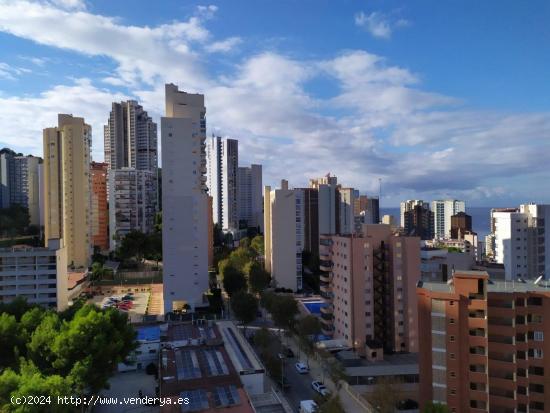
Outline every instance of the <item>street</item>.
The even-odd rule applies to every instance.
[[[292,408],[298,411],[301,400],[314,399],[317,394],[311,387],[311,382],[318,379],[320,380],[320,377],[311,377],[310,373],[306,374],[299,374],[295,369],[294,364],[299,361],[297,357],[289,358],[285,359],[284,374],[291,386],[283,392]],[[305,358],[303,361],[305,364]]]

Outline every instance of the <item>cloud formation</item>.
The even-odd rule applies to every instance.
[[[384,39],[390,39],[394,30],[400,28],[409,26],[410,22],[402,18],[394,19],[390,15],[377,11],[366,14],[362,11],[355,14],[355,24],[368,32],[374,37]]]
[[[344,184],[369,192],[378,191],[378,177],[383,179],[384,192],[394,204],[401,198],[455,196],[478,203],[509,195],[511,191],[503,177],[541,176],[548,180],[545,156],[550,151],[550,113],[505,113],[469,110],[459,99],[423,89],[419,76],[408,69],[394,65],[383,57],[361,50],[342,51],[327,59],[304,59],[278,52],[262,50],[240,59],[220,76],[209,71],[218,54],[234,49],[242,40],[238,36],[216,39],[207,27],[217,11],[217,6],[204,6],[186,20],[172,22],[155,27],[127,25],[114,18],[54,6],[50,4],[0,1],[0,30],[48,46],[69,50],[84,56],[107,56],[116,66],[99,81],[82,78],[71,80],[32,97],[24,96],[0,97],[0,123],[3,128],[0,142],[37,154],[41,153],[41,129],[55,124],[57,112],[66,112],[85,117],[93,127],[94,157],[102,158],[102,126],[106,121],[112,101],[130,97],[137,98],[158,121],[164,109],[164,82],[174,82],[186,91],[206,93],[208,131],[239,138],[241,161],[264,163],[265,184],[274,184],[287,177],[294,186],[306,185],[308,178],[334,172]],[[331,83],[337,92],[321,99],[313,94],[308,83],[319,79]],[[527,193],[528,189],[520,188],[514,197]]]

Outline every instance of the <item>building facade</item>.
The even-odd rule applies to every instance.
[[[123,168],[108,171],[109,191],[109,212],[110,246],[111,250],[115,250],[120,240],[131,231],[136,230],[146,233],[150,232],[153,228],[155,220],[156,206],[155,176],[151,171],[139,170],[132,168]]]
[[[416,314],[416,284],[420,278],[420,239],[416,237],[407,237],[395,234],[388,225],[378,224],[365,224],[362,235],[322,235],[320,242],[321,295],[325,298],[326,306],[321,309],[321,317],[323,333],[334,338],[345,339],[348,345],[369,358],[378,359],[383,357],[383,353],[400,352],[416,352],[418,347],[418,334]]]
[[[108,205],[107,182],[107,163],[91,162],[90,166],[91,182],[91,220],[92,246],[98,248],[102,251],[107,251],[109,248],[109,214]]]
[[[465,205],[464,201],[448,199],[449,200],[440,200],[432,201],[431,208],[434,214],[434,223],[435,237],[442,239],[451,238],[451,217],[461,212],[465,212]]]
[[[459,212],[451,217],[451,226],[450,239],[458,239],[463,238],[466,233],[472,233],[472,217],[464,212]]]
[[[40,226],[40,211],[39,170],[39,166],[42,161],[40,157],[28,156],[16,156],[13,160],[13,171],[12,186],[10,189],[11,204],[18,204],[27,208],[29,213],[30,224]]]
[[[69,266],[79,268],[88,266],[91,254],[91,236],[90,213],[91,196],[90,165],[91,127],[85,123],[83,118],[74,117],[71,115],[59,114],[57,127],[44,129],[44,199],[45,221],[45,237],[47,245],[50,239],[62,239],[67,251],[67,261]]]
[[[304,242],[303,224],[304,220],[304,210],[303,191],[299,189],[289,189],[287,181],[283,180],[280,189],[271,190],[270,186],[264,187],[264,233],[265,255],[265,269],[270,272],[277,287],[287,288],[296,291],[302,289],[302,254]]]
[[[405,200],[407,201],[402,201],[400,204],[400,226],[405,229],[405,213],[410,210],[414,209],[414,207],[418,205],[424,207],[425,209],[429,209],[429,205],[428,203],[423,201],[424,200]]]
[[[550,222],[550,205],[524,204],[518,208],[500,209],[492,209],[491,214],[491,229],[494,236],[494,260],[498,263],[505,265],[506,279],[530,278],[534,279],[540,277],[550,278],[550,244],[545,241],[550,238],[550,227],[546,226],[546,222]]]
[[[404,213],[404,231],[406,235],[417,236],[424,240],[430,240],[434,238],[434,213],[429,209],[428,204],[425,203],[421,205],[416,205]]]
[[[68,304],[67,275],[67,261],[66,250],[63,246],[61,240],[49,240],[47,248],[37,248],[25,246],[18,246],[0,249],[0,302],[7,303],[18,297],[23,297],[31,304],[38,304],[61,311],[67,308]]]
[[[213,136],[207,140],[206,149],[207,171],[207,186],[209,191],[209,195],[213,197],[214,203],[214,208],[213,213],[214,219],[214,223],[221,225],[222,229],[227,231],[239,229],[238,188],[238,141],[233,139],[225,139]]]
[[[263,232],[263,206],[262,165],[253,164],[249,167],[238,167],[238,173],[237,186],[239,226],[253,227],[258,228]]]
[[[543,355],[550,350],[550,346],[545,339],[550,333],[550,326],[545,318],[550,310],[550,294],[545,280],[539,284],[529,281],[522,283],[513,283],[502,281],[490,281],[486,271],[459,271],[447,282],[431,283],[423,282],[418,289],[418,317],[419,329],[428,333],[420,335],[419,361],[420,383],[420,408],[430,401],[446,404],[450,412],[500,412],[504,413],[523,412],[546,412],[550,403],[550,394],[544,388],[550,385],[546,373],[550,368],[550,360]]]
[[[205,305],[204,294],[208,288],[208,198],[206,182],[206,154],[205,150],[206,130],[206,109],[204,105],[204,95],[187,93],[179,90],[176,85],[167,84],[165,89],[166,97],[166,113],[161,122],[161,145],[163,156],[162,202],[163,206],[163,279],[165,312],[184,309],[187,304],[192,308]]]

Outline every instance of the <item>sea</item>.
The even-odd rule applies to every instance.
[[[493,207],[466,207],[466,213],[472,217],[472,230],[478,234],[478,240],[484,240],[484,237],[490,233],[490,212]],[[400,208],[380,208],[380,219],[384,215],[393,215],[396,223],[400,223]]]

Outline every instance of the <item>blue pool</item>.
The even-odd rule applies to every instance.
[[[140,327],[136,329],[137,331],[137,339],[143,341],[155,341],[160,340],[160,327],[158,326],[148,326],[144,327]]]
[[[304,305],[308,310],[311,314],[319,315],[320,314],[320,310],[321,308],[326,306],[326,303],[325,303],[321,301],[317,301],[313,302],[314,301],[310,302],[303,302]]]

